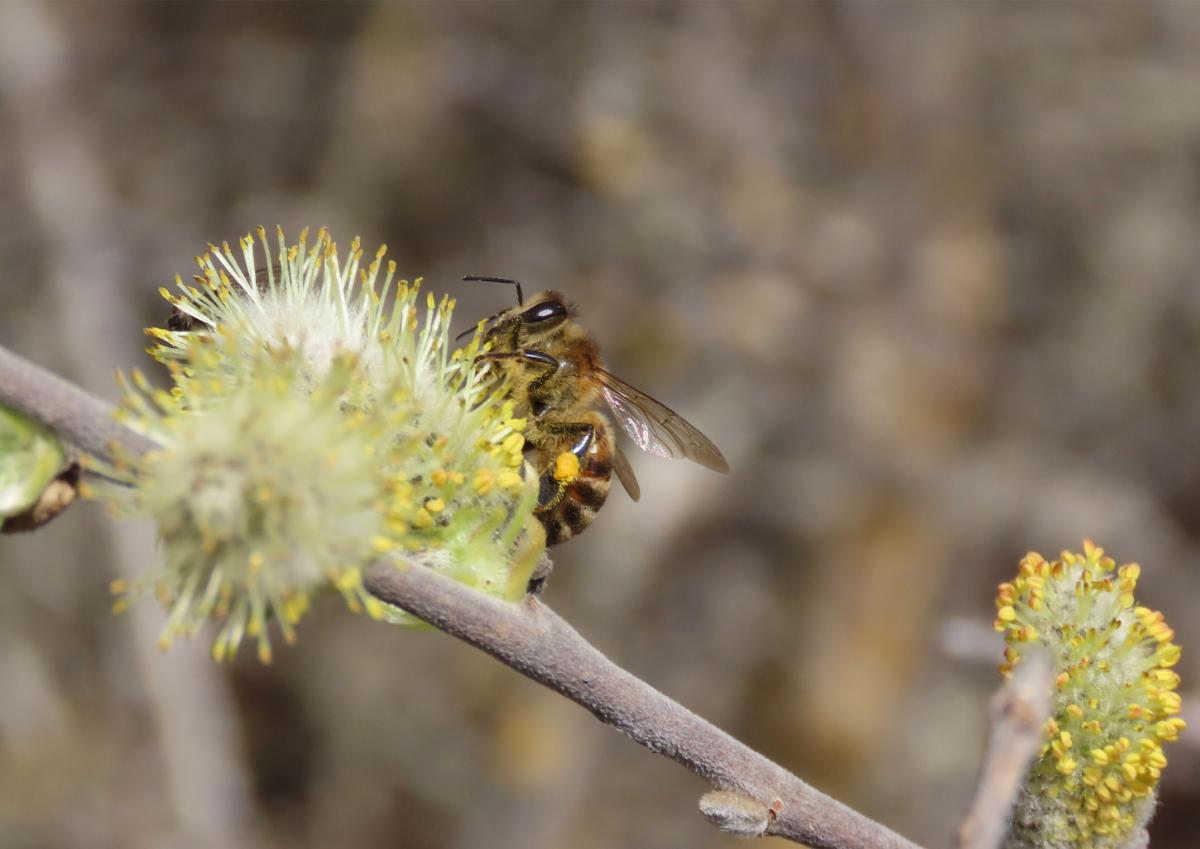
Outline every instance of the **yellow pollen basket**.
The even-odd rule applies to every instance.
[[[562,484],[566,484],[571,482],[578,478],[580,474],[580,464],[577,456],[571,452],[566,451],[559,454],[555,460],[554,475],[555,479]]]

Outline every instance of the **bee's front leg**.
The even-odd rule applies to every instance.
[[[562,364],[559,360],[542,351],[534,349],[524,349],[510,352],[488,352],[480,354],[474,359],[476,363],[482,361],[519,359],[533,367],[541,369],[542,373],[532,380],[526,390],[533,416],[539,419],[546,411],[549,406],[538,397],[540,388],[558,371]]]

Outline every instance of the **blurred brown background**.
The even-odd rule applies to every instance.
[[[141,327],[166,317],[156,292],[212,240],[233,239],[257,225],[328,225],[342,242],[388,243],[403,272],[460,296],[462,326],[509,303],[509,290],[456,282],[465,273],[506,275],[569,293],[606,349],[613,369],[698,422],[730,456],[731,476],[639,455],[640,505],[617,493],[589,532],[561,549],[546,599],[615,660],[824,789],[930,847],[945,845],[974,779],[1001,644],[990,630],[994,589],[1030,547],[1050,554],[1092,535],[1119,559],[1143,562],[1142,597],[1177,627],[1192,732],[1170,751],[1154,848],[1194,846],[1200,790],[1200,451],[1200,6],[1193,4],[716,4],[120,5],[0,5],[0,340],[112,399],[112,369],[143,364]],[[41,533],[0,541],[0,847],[426,847],[515,849],[734,846],[693,812],[703,782],[638,748],[578,709],[448,638],[373,625],[330,602],[315,611],[273,666],[209,664],[203,643],[156,651],[161,614],[151,605],[112,619],[107,584],[155,557],[147,528],[111,526],[95,505],[80,506]]]

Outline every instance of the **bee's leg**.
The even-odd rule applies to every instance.
[[[561,366],[559,360],[542,351],[534,349],[523,349],[509,352],[487,352],[477,355],[474,361],[477,363],[481,361],[512,359],[522,359],[531,365],[545,369],[545,373],[534,381],[543,382]]]
[[[521,359],[531,366],[543,369],[541,374],[530,382],[527,392],[534,417],[538,418],[546,412],[547,405],[537,397],[540,389],[558,370],[561,366],[560,361],[545,352],[534,349],[523,349],[518,351],[506,352],[487,352],[476,356],[475,362],[488,360]]]
[[[611,461],[605,448],[612,443],[598,414],[590,413],[581,422],[536,422],[533,427],[543,435],[538,440],[538,505],[535,509],[535,516],[545,529],[547,546],[558,545],[582,532],[592,521],[605,502],[610,484]]]
[[[520,352],[526,361],[540,366],[544,369],[542,374],[532,380],[527,389],[528,394],[533,397],[540,393],[541,388],[561,367],[562,363],[557,359],[542,351],[525,349]]]
[[[585,422],[540,422],[537,427],[545,433],[556,435],[563,435],[578,434],[578,438],[569,451],[576,456],[582,466],[589,451],[595,439],[595,425]]]
[[[581,469],[595,437],[595,429],[590,423],[564,423],[558,422],[550,423],[540,422],[535,426],[544,433],[556,436],[578,434],[578,438],[569,451],[579,459]],[[541,470],[539,478],[539,492],[535,512],[544,512],[558,504],[565,492],[569,481],[560,481],[555,475],[556,466],[555,457],[550,457],[548,466]]]
[[[544,550],[528,582],[526,590],[529,595],[536,596],[540,595],[553,569],[553,563]]]

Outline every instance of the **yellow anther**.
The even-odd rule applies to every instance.
[[[474,476],[472,484],[473,488],[481,495],[485,495],[492,490],[496,483],[495,476],[490,469],[485,468],[479,470]]]
[[[1160,646],[1155,655],[1155,659],[1158,665],[1165,668],[1171,667],[1178,663],[1181,655],[1181,651],[1178,645],[1168,643]]]

